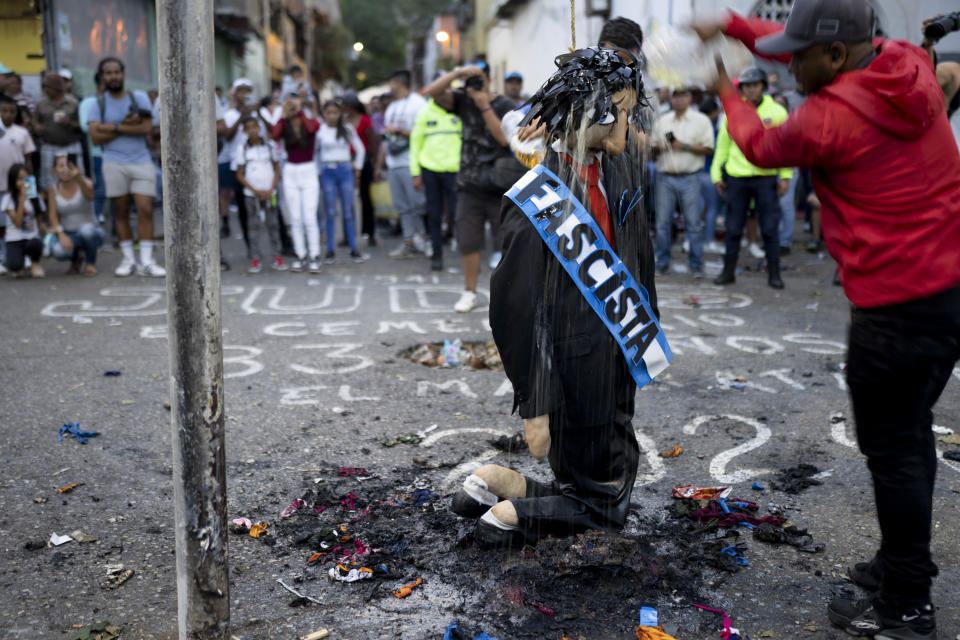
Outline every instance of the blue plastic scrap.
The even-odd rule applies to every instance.
[[[87,444],[88,438],[98,436],[100,432],[90,431],[81,431],[79,423],[72,422],[63,425],[59,430],[58,441],[62,441],[65,434],[69,437],[74,437],[81,444]]]
[[[465,639],[466,637],[457,622],[452,622],[446,629],[442,640],[458,640]],[[471,640],[497,640],[497,639],[489,635],[486,632],[482,632]]]
[[[765,487],[761,484],[756,482],[752,484],[752,489],[758,491],[763,491]]]
[[[658,626],[658,612],[654,607],[644,606],[640,608],[639,625],[644,626],[654,627]]]
[[[120,376],[121,372],[117,370],[109,370],[104,373],[104,376],[113,377]]]
[[[738,565],[743,566],[749,566],[749,563],[746,557],[745,557],[739,553],[735,545],[732,545],[725,548],[721,549],[721,553],[725,554],[735,559]]]

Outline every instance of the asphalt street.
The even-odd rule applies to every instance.
[[[173,545],[169,391],[164,281],[111,276],[118,253],[103,253],[100,277],[63,276],[66,265],[48,263],[47,279],[0,280],[3,475],[0,479],[0,584],[6,594],[0,606],[0,639],[69,638],[74,626],[106,620],[123,628],[122,638],[176,638],[176,590]],[[695,588],[708,605],[725,610],[751,638],[846,638],[830,626],[824,609],[831,595],[855,588],[842,577],[850,563],[870,558],[879,543],[870,480],[856,445],[843,368],[849,308],[841,288],[832,286],[833,264],[828,256],[797,251],[785,258],[784,291],[771,290],[763,273],[744,271],[733,286],[721,288],[679,272],[657,278],[662,324],[677,357],[655,383],[638,392],[634,424],[643,453],[633,502],[639,518],[627,527],[642,537],[643,523],[664,521],[674,485],[732,485],[735,493],[761,504],[778,503],[826,549],[815,555],[749,541],[749,566],[734,574],[707,572]],[[519,418],[511,415],[512,392],[502,371],[423,367],[403,358],[401,352],[423,342],[488,341],[486,268],[481,276],[481,307],[465,315],[451,311],[463,284],[458,272],[430,273],[427,260],[390,261],[385,239],[364,265],[341,259],[318,275],[271,272],[246,275],[240,241],[232,239],[223,243],[234,268],[223,274],[222,297],[229,515],[276,524],[281,513],[315,476],[334,466],[364,467],[387,479],[414,470],[445,503],[467,472],[484,462],[497,461],[547,479],[548,466],[494,449],[487,441],[522,429]],[[528,629],[533,611],[510,613],[499,622],[471,611],[471,600],[444,574],[427,575],[410,597],[367,600],[350,586],[303,579],[304,554],[233,534],[230,539],[232,620],[237,638],[291,638],[328,627],[333,638],[438,638],[453,619],[491,625],[489,634],[509,639],[511,624]],[[960,638],[960,463],[941,459],[934,503],[933,553],[940,568],[934,592],[941,638]],[[773,474],[802,463],[815,465],[820,483],[792,496],[769,487]],[[960,370],[956,370],[934,413],[941,435],[960,428]],[[681,640],[702,614],[679,607],[676,594],[664,593],[654,604]],[[101,434],[85,445],[56,435],[67,421]],[[77,529],[99,540],[45,548],[42,542]],[[435,426],[421,443],[383,447],[381,440]],[[294,609],[278,577],[321,602]],[[422,532],[439,553],[459,553],[441,531]],[[120,586],[105,586],[112,564],[135,572]],[[538,637],[561,638],[564,623],[556,616]],[[607,622],[597,621],[596,638],[610,637]],[[658,456],[676,445],[684,449],[676,458]],[[493,594],[499,586],[492,580],[475,588]],[[517,553],[501,552],[497,561],[514,562]],[[56,490],[72,483],[84,483],[65,494]]]

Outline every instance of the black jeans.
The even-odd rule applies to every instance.
[[[726,217],[725,262],[735,264],[739,254],[741,240],[751,198],[755,200],[759,224],[764,244],[767,261],[773,264],[779,264],[779,223],[782,215],[777,194],[777,176],[760,176],[747,178],[726,177],[727,188],[726,197],[727,208]]]
[[[931,582],[938,571],[930,555],[932,500],[937,460],[932,424],[932,408],[941,394],[960,355],[960,285],[928,298],[885,307],[854,310],[849,336],[847,379],[851,395],[860,450],[866,457],[873,480],[877,513],[882,539],[877,557],[881,574],[881,594],[886,600],[910,605],[929,601]]]
[[[456,187],[457,173],[449,172],[434,172],[423,168],[422,173],[423,187],[425,192],[427,224],[433,250],[433,255],[438,257],[442,255],[442,248],[443,240],[442,225],[444,214],[444,202],[452,215],[455,215],[457,198]]]
[[[14,272],[21,271],[24,267],[24,255],[28,256],[35,263],[39,261],[42,255],[43,248],[42,242],[38,237],[26,240],[12,241],[6,241],[6,266],[9,271]]]
[[[370,191],[373,180],[373,169],[369,154],[365,160],[360,176],[359,188],[359,192],[361,203],[361,234],[373,238],[375,234],[375,214]]]

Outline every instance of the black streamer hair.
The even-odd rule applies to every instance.
[[[525,127],[537,116],[547,129],[548,139],[553,140],[567,125],[569,117],[575,126],[579,126],[585,116],[586,110],[593,108],[590,125],[600,122],[611,108],[613,95],[626,88],[634,88],[637,98],[637,104],[630,115],[633,122],[640,122],[640,109],[648,105],[644,91],[640,62],[630,51],[619,49],[593,47],[581,49],[556,57],[554,62],[558,69],[527,102],[531,108],[520,124]]]

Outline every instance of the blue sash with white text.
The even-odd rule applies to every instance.
[[[523,211],[548,247],[569,275],[585,299],[601,320],[622,350],[632,376],[640,389],[668,366],[673,357],[672,351],[650,306],[648,291],[636,282],[623,263],[614,252],[594,219],[560,179],[542,164],[538,164],[513,185],[505,194]]]

